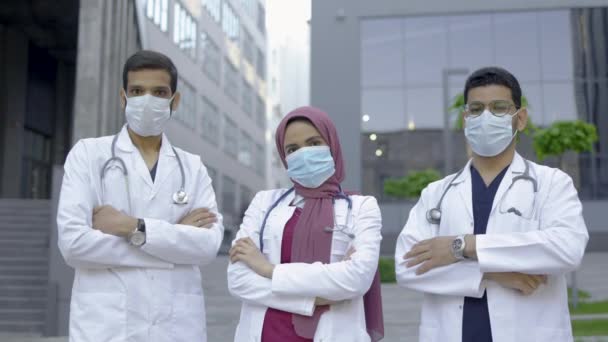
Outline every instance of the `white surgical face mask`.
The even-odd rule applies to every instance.
[[[480,156],[487,157],[492,157],[497,155],[504,151],[511,143],[517,132],[513,133],[513,126],[512,122],[513,118],[520,110],[511,115],[508,114],[501,117],[496,116],[486,109],[482,114],[476,117],[465,117],[465,135],[474,153]]]
[[[173,98],[167,99],[158,97],[148,94],[147,95],[126,98],[127,103],[125,113],[129,128],[133,130],[138,135],[146,137],[151,136],[157,136],[163,133],[165,127],[171,115],[170,105]]]
[[[288,168],[287,172],[289,177],[294,181],[307,188],[317,188],[327,181],[335,172],[335,164],[329,146],[313,146],[311,147],[305,147],[301,148],[289,155],[286,159]]]

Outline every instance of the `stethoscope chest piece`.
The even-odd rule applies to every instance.
[[[431,208],[426,214],[427,221],[432,224],[438,224],[440,223],[442,214],[440,209],[438,208]]]
[[[188,203],[189,198],[186,192],[182,190],[179,190],[173,194],[173,200],[175,204],[183,205]]]

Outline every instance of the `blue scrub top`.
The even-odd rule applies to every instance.
[[[492,342],[492,337],[487,299],[487,292],[485,292],[482,298],[465,297],[463,312],[463,317],[462,342]],[[485,234],[495,195],[501,182],[508,168],[503,169],[496,177],[489,186],[486,186],[479,172],[471,165],[470,169],[472,182],[472,194],[474,225],[474,234]]]

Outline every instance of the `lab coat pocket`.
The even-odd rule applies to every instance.
[[[348,236],[341,232],[334,232],[333,234],[331,252],[333,262],[341,261],[345,255],[349,247],[351,240]]]
[[[173,333],[173,341],[181,341],[185,342],[196,341],[204,341],[206,334],[206,321],[204,297],[203,295],[193,294],[175,294],[172,319]]]
[[[85,293],[75,292],[73,296],[71,307],[70,334],[71,340],[82,342],[95,342],[99,341],[114,342],[121,342],[126,340],[126,328],[127,324],[126,309],[126,295],[122,293]]]

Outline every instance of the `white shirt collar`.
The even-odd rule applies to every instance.
[[[305,198],[300,195],[297,194],[296,193],[291,205],[293,205],[299,208],[303,208],[305,203]]]

